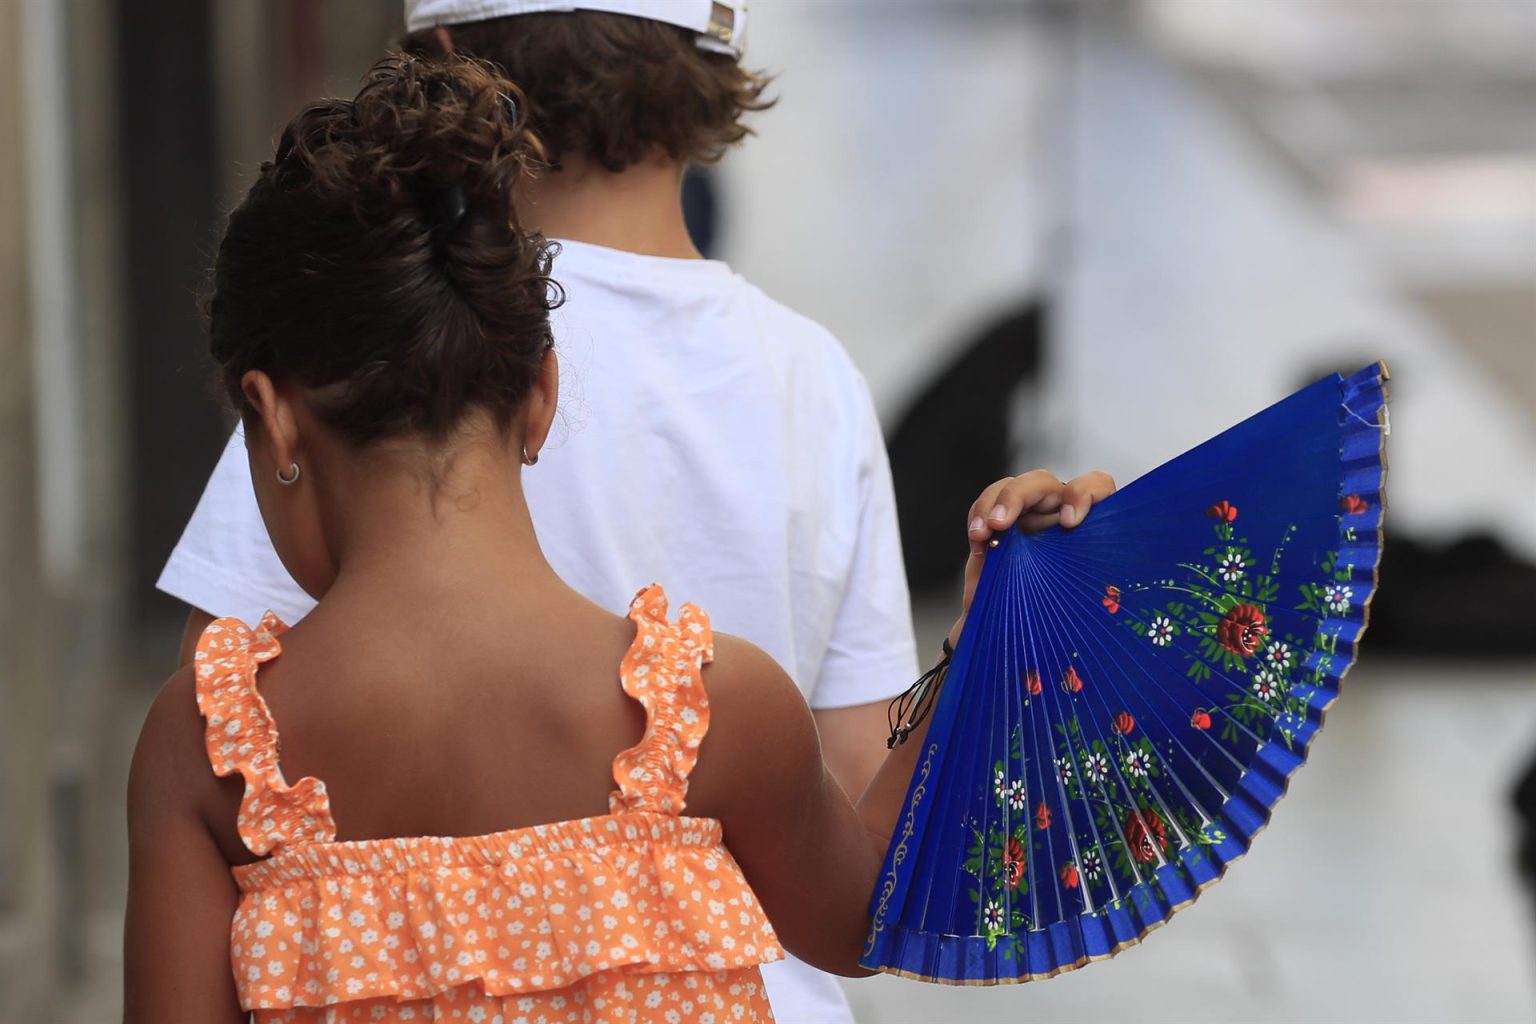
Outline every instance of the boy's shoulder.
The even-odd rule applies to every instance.
[[[631,253],[562,240],[553,275],[566,285],[568,304],[564,310],[566,316],[586,317],[599,305],[610,309],[622,305],[645,306],[658,310],[676,308],[679,319],[698,324],[698,306],[692,300],[709,295],[724,299],[709,307],[732,333],[756,337],[765,343],[765,351],[783,359],[808,360],[823,371],[863,386],[863,379],[844,347],[825,325],[783,303],[725,263],[717,260],[682,260]]]
[[[748,301],[750,313],[744,316],[766,363],[774,366],[787,394],[802,408],[808,403],[816,405],[819,414],[814,430],[842,434],[862,459],[867,449],[867,437],[880,433],[873,399],[865,377],[837,337],[825,325],[771,297],[758,286],[737,275]]]
[[[757,307],[766,327],[776,335],[791,339],[806,350],[834,360],[851,371],[857,372],[848,354],[831,330],[819,322],[774,298],[757,285],[737,275],[739,281]]]

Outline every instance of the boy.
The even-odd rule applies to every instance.
[[[748,133],[741,115],[765,108],[766,79],[739,66],[745,4],[692,0],[407,0],[407,50],[468,53],[500,65],[526,92],[532,126],[547,147],[550,166],[518,201],[522,221],[563,245],[554,270],[568,300],[554,315],[567,433],[523,479],[542,545],[555,570],[603,608],[622,612],[638,586],[661,579],[676,597],[709,608],[716,629],[746,637],[774,656],[798,682],[814,711],[827,763],[849,794],[860,794],[886,752],[886,705],[918,672],[887,457],[867,386],[827,331],[775,302],[719,262],[701,259],[683,223],[681,175],[690,163],[713,163]],[[211,616],[239,615],[253,622],[269,606],[293,623],[313,605],[276,560],[255,505],[241,439],[236,433],[158,584],[193,607],[182,648],[184,662]],[[840,989],[830,977],[793,961],[764,971],[777,1018],[791,1024],[852,1021]]]

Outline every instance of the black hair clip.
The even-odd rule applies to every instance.
[[[437,191],[435,198],[435,208],[432,213],[433,226],[432,241],[434,251],[441,257],[450,237],[467,215],[467,201],[462,187],[456,183]]]

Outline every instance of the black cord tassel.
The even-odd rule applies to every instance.
[[[917,679],[911,687],[892,701],[888,707],[888,721],[891,731],[887,746],[889,750],[905,742],[912,731],[916,729],[932,711],[943,680],[951,662],[953,649],[946,637],[943,643],[943,657],[929,670]]]

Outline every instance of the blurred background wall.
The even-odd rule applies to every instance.
[[[953,598],[952,511],[998,474],[1038,463],[1073,472],[1102,464],[1125,481],[1321,373],[1387,357],[1395,374],[1388,557],[1366,657],[1278,828],[1188,922],[1117,963],[1023,990],[953,993],[887,980],[849,988],[863,1022],[971,1019],[1526,1020],[1536,1018],[1528,897],[1513,864],[1521,827],[1509,797],[1536,738],[1536,3],[1507,0],[759,0],[747,61],[777,72],[780,105],[757,120],[758,136],[693,185],[713,212],[710,248],[771,294],[830,326],[870,380],[890,441],[920,630],[935,637]],[[0,0],[0,623],[0,1022],[110,1020],[116,1014],[124,873],[122,796],[128,756],[147,702],[172,667],[182,613],[152,582],[200,492],[226,429],[209,384],[197,301],[219,225],[288,116],[309,96],[347,92],[400,28],[396,0]]]

